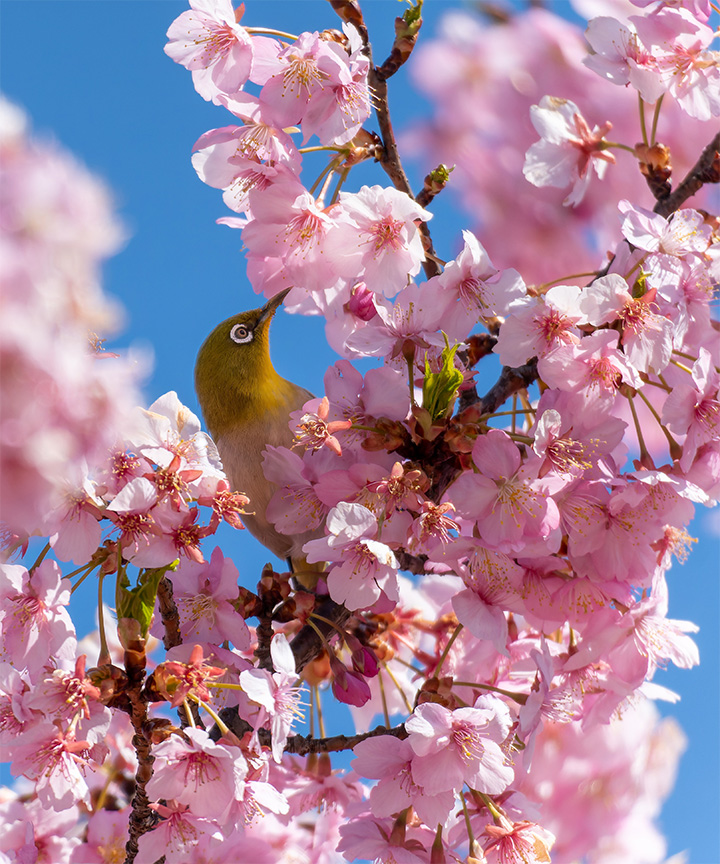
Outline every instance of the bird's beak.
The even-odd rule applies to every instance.
[[[292,287],[283,290],[274,296],[261,308],[258,320],[258,324],[260,324],[269,318],[273,316],[275,312],[284,299],[292,289]]]

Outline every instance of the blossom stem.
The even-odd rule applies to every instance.
[[[671,358],[670,362],[677,367],[691,375],[692,375],[692,370],[685,365]]]
[[[475,842],[474,834],[471,826],[469,813],[463,791],[460,789],[459,796],[461,800],[468,836],[471,855],[474,850]]]
[[[455,640],[463,629],[463,625],[459,623],[458,624],[455,629],[443,651],[440,657],[434,673],[432,677],[439,678],[438,674]]]
[[[526,409],[515,409],[511,411],[506,411],[483,414],[479,419],[479,421],[496,418],[497,417],[508,416],[518,414],[534,414],[536,409],[530,408]]]
[[[412,714],[413,709],[402,687],[386,662],[383,666],[388,675],[400,694],[407,709]]]
[[[641,269],[645,261],[645,255],[643,255],[625,275],[625,280],[630,284],[630,278],[633,274],[637,270]]]
[[[321,738],[326,738],[326,733],[323,714],[322,709],[322,705],[320,695],[319,688],[316,688],[316,710],[318,721],[318,728]]]
[[[622,149],[632,153],[635,156],[635,149],[631,146],[616,142],[605,141],[604,143],[606,144],[608,149]]]
[[[208,689],[213,688],[218,689],[222,689],[243,690],[242,685],[228,682],[216,682],[206,681],[205,685]]]
[[[414,666],[409,662],[397,656],[394,656],[393,660],[400,663],[418,675],[423,675],[422,671]]]
[[[438,256],[432,253],[426,252],[426,258],[434,262],[440,266],[440,267],[445,268],[447,262]]]
[[[89,572],[92,570],[95,565],[90,562],[86,564],[65,575],[65,578],[71,578],[85,570]]]
[[[97,666],[109,665],[112,661],[108,647],[105,625],[103,599],[103,583],[104,575],[101,570],[98,579],[98,628],[100,644],[100,648]]]
[[[485,807],[489,810],[495,821],[499,821],[502,817],[502,813],[498,809],[492,799],[484,793],[475,790],[473,794],[479,797]]]
[[[185,698],[182,703],[186,716],[188,724],[191,728],[196,728],[195,720],[189,703],[187,698]]]
[[[525,444],[532,445],[534,438],[529,436],[518,433],[512,432],[505,432],[512,440]]]
[[[690,354],[673,349],[672,353],[691,361],[696,362],[698,358]]]
[[[640,449],[640,461],[643,467],[648,467],[653,463],[649,452],[647,449],[639,420],[633,398],[627,397],[633,418]]]
[[[245,30],[252,35],[267,35],[290,39],[297,42],[298,36],[282,31],[269,28],[253,27],[246,27]]]
[[[228,726],[223,722],[218,713],[213,710],[208,704],[191,693],[189,693],[187,698],[193,701],[200,707],[204,709],[210,715],[220,731],[222,735],[226,735],[230,731]],[[188,716],[189,718],[191,715],[190,706],[187,704]],[[190,719],[190,725],[194,726],[194,719]],[[187,703],[187,699],[183,701]]]
[[[648,380],[644,380],[644,384],[648,386],[653,386],[663,390],[664,392],[669,393],[671,389],[666,383],[657,382],[649,379]]]
[[[311,146],[299,148],[298,149],[299,154],[304,154],[314,152],[321,152],[326,151],[342,153],[346,152],[346,148],[340,146],[322,145],[318,145],[316,146]]]
[[[639,112],[643,143],[648,147],[648,139],[646,127],[645,114],[645,104],[643,99],[641,95],[638,95],[639,105]]]
[[[378,683],[380,691],[382,705],[385,724],[387,728],[390,728],[390,721],[386,695],[382,676],[382,672],[378,676]]]
[[[679,356],[689,360],[694,363],[697,362],[698,358],[690,354],[685,353],[674,349],[672,353],[676,354]],[[714,365],[713,367],[716,372],[720,373],[720,366]]]
[[[117,769],[110,765],[108,769],[108,773],[107,778],[94,803],[92,812],[96,813],[104,809],[105,802],[107,798],[108,791],[112,783],[119,779],[120,773]]]
[[[668,443],[670,453],[673,459],[680,458],[682,451],[681,447],[663,423],[658,413],[642,390],[638,390],[637,393],[641,398],[653,416],[660,428]]]
[[[324,206],[325,196],[330,186],[333,177],[336,172],[337,165],[335,164],[336,160],[333,160],[333,166],[325,178],[323,185],[319,193],[316,197],[316,200],[319,206]]]
[[[331,624],[335,628],[335,624],[322,616],[320,616],[315,613],[311,613],[306,622],[319,636],[326,650],[330,653],[331,649],[326,637],[318,627],[314,623],[311,619],[315,616],[319,620],[325,621]]]
[[[322,170],[309,190],[309,194],[314,195],[315,190],[329,172],[334,172],[340,163],[339,157],[334,157]]]
[[[330,200],[330,204],[334,204],[337,200],[342,187],[345,182],[350,171],[350,166],[347,166],[339,171],[339,177],[338,182],[335,188]]]
[[[29,568],[29,572],[32,574],[42,562],[50,550],[51,548],[49,541],[41,551],[32,566]]]
[[[343,644],[346,642],[346,635],[342,629],[333,621],[313,611],[308,618],[314,618],[327,624],[331,626],[339,635]],[[322,636],[319,630],[318,631],[316,627],[316,631]]]
[[[413,372],[414,368],[414,357],[407,357],[406,360],[408,369],[410,401],[411,407],[414,407],[416,404],[415,400],[414,383],[414,376]]]
[[[320,737],[325,737],[325,731],[319,691],[317,687],[313,687],[312,689],[315,695],[315,699],[314,702],[317,713]],[[311,626],[319,636],[324,646],[326,651],[330,654],[331,649],[323,633],[317,627],[309,617],[307,620],[307,624]]]
[[[81,569],[85,569],[84,573],[71,588],[71,594],[75,592],[79,587],[92,572],[94,568],[94,565],[87,569],[88,565],[86,565],[86,568],[79,568]],[[74,571],[77,573],[78,571]]]
[[[484,683],[468,682],[455,680],[452,686],[459,686],[482,689],[486,689],[503,695],[522,705],[526,704],[528,698],[526,694],[516,693]]]
[[[313,685],[310,689],[310,700],[309,733],[311,738],[315,738],[315,707],[317,699],[317,687]]]
[[[664,98],[664,93],[658,99],[655,105],[651,133],[651,140],[650,142],[651,146],[654,146],[656,139],[657,126],[658,124],[661,106]]]
[[[541,284],[534,289],[539,293],[543,293],[552,286],[558,284],[562,284],[568,280],[593,276],[597,276],[599,271],[589,271],[585,272],[581,272],[574,274],[570,274]],[[624,145],[615,145],[619,147]]]

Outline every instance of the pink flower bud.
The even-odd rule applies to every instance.
[[[357,651],[353,651],[351,656],[353,667],[356,671],[367,677],[375,677],[379,671],[376,655],[372,650],[364,646]]]
[[[365,677],[374,677],[379,673],[379,668],[376,655],[373,650],[365,646],[355,637],[346,633],[346,642],[351,651],[351,659],[354,670]]]
[[[347,669],[337,658],[331,656],[330,661],[334,677],[332,685],[333,694],[339,701],[360,707],[367,703],[371,696],[370,688],[362,676]]]
[[[351,295],[346,307],[348,311],[363,321],[370,321],[377,313],[374,302],[374,293],[367,286],[365,282],[360,281],[355,284],[351,290]]]

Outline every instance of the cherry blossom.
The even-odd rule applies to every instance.
[[[623,323],[622,342],[629,362],[640,372],[646,372],[650,369],[661,373],[669,363],[672,346],[672,323],[669,319],[654,312],[655,288],[639,297],[633,297],[626,280],[614,273],[597,280],[587,288],[580,299],[580,307],[588,322],[596,326],[617,320]]]
[[[329,537],[310,541],[303,546],[308,562],[326,561],[334,562],[326,578],[330,594],[336,602],[341,602],[351,609],[365,608],[371,606],[384,595],[391,600],[397,600],[397,575],[398,563],[391,549],[377,539],[378,522],[372,512],[361,505],[341,502],[329,512],[326,522]]]
[[[480,469],[479,473],[463,475],[454,484],[451,494],[459,515],[475,521],[481,536],[489,548],[502,552],[516,551],[522,544],[537,539],[548,539],[559,523],[559,516],[555,502],[544,494],[543,486],[546,481],[538,480],[539,464],[523,463],[519,450],[505,432],[491,429],[485,436],[478,438],[473,447],[473,463]]]
[[[455,303],[450,305],[444,315],[445,326],[444,331],[452,338],[463,338],[475,325],[479,318],[491,318],[496,315],[505,316],[510,308],[521,303],[525,296],[526,287],[519,273],[511,268],[500,272],[494,267],[485,249],[472,232],[465,230],[463,234],[464,247],[455,259],[447,263],[443,271],[437,278],[438,285],[455,298]]]
[[[673,389],[663,406],[663,421],[671,432],[678,435],[685,435],[681,467],[687,469],[691,464],[700,446],[716,437],[718,425],[720,421],[720,402],[718,398],[718,386],[720,386],[720,377],[712,365],[710,354],[705,348],[701,348],[698,359],[693,366],[691,376],[692,383],[684,379]]]
[[[238,22],[230,0],[191,0],[191,11],[184,12],[172,23],[167,33],[168,41],[164,51],[171,59],[192,71],[195,88],[206,100],[214,99],[219,92],[235,93],[246,83],[252,70],[253,52],[252,41],[249,34]]]
[[[574,102],[545,95],[538,105],[531,106],[532,123],[542,138],[527,151],[524,173],[528,180],[536,186],[548,185],[566,187],[572,184],[572,190],[563,204],[576,206],[583,198],[592,174],[591,167],[602,181],[607,165],[615,162],[615,156],[608,151],[604,137],[612,127],[609,122],[592,130]]]
[[[362,187],[356,194],[340,193],[339,204],[356,228],[355,243],[348,248],[357,248],[357,259],[358,273],[372,290],[391,298],[408,283],[409,278],[418,273],[425,256],[418,224],[431,218],[432,214],[420,207],[405,194],[396,190],[374,186]]]
[[[664,93],[665,88],[658,66],[657,58],[649,47],[644,44],[630,22],[626,25],[611,17],[598,17],[591,20],[586,32],[586,38],[594,52],[584,60],[585,65],[614,84],[621,85],[629,84],[638,91],[645,101],[652,104]]]
[[[372,814],[378,817],[397,812],[410,805],[427,825],[443,823],[454,806],[454,795],[451,789],[439,791],[434,785],[426,788],[413,781],[412,768],[415,752],[408,741],[400,741],[389,736],[379,736],[362,741],[354,747],[353,769],[362,776],[381,781],[372,788],[369,799]]]
[[[510,728],[509,712],[504,704],[493,696],[481,696],[475,703],[474,707],[449,710],[438,704],[426,703],[418,706],[404,725],[409,733],[408,741],[416,757],[412,761],[412,775],[414,782],[438,792],[451,789],[459,790],[465,782],[472,788],[493,794],[501,792],[512,781],[514,773],[500,747]]]
[[[183,737],[172,735],[156,746],[153,752],[155,759],[153,775],[147,786],[148,795],[152,798],[169,798],[186,805],[198,816],[219,821],[223,818],[234,798],[242,796],[243,782],[247,772],[242,754],[222,743],[214,743],[204,729],[190,728],[184,731]]]
[[[523,305],[518,304],[511,309],[494,350],[498,354],[503,365],[514,366],[521,365],[534,356],[541,357],[554,348],[569,344],[579,344],[577,324],[583,322],[583,314],[581,310],[581,291],[575,286],[565,285],[552,287],[543,297],[536,301],[527,300]]]
[[[340,457],[342,450],[340,442],[334,433],[348,430],[353,423],[349,420],[338,420],[327,422],[330,407],[328,397],[323,397],[319,402],[316,411],[309,411],[301,415],[296,428],[295,445],[304,447],[313,450],[317,450],[323,447],[327,447],[333,452]]]
[[[220,641],[227,640],[240,648],[248,648],[250,636],[244,620],[240,617],[230,603],[237,598],[238,572],[232,560],[225,558],[220,548],[216,547],[213,551],[209,562],[200,563],[185,559],[173,575],[174,595],[181,619],[180,630],[184,638],[190,641]]]
[[[66,607],[70,600],[69,583],[63,579],[59,566],[53,560],[45,560],[31,574],[21,565],[0,564],[0,622],[3,628],[3,641],[2,658],[20,670],[25,669],[36,680],[51,657],[60,662],[73,660],[76,643],[74,626]]]
[[[240,675],[240,684],[249,698],[261,706],[256,722],[256,730],[264,725],[267,719],[271,717],[272,749],[274,761],[280,762],[289,732],[297,717],[302,716],[299,700],[295,662],[287,640],[283,634],[278,634],[273,640],[270,647],[273,666],[276,671],[272,674],[262,669],[254,669],[243,671]]]
[[[704,224],[703,215],[692,209],[684,209],[677,212],[668,220],[642,208],[635,208],[626,200],[619,202],[618,208],[623,215],[622,228],[623,235],[634,245],[647,251],[682,257],[694,253],[705,252],[711,240],[710,226]]]

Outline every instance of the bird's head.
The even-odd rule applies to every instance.
[[[281,379],[272,365],[269,348],[269,327],[274,314],[290,289],[285,289],[274,296],[261,308],[239,313],[225,320],[212,331],[199,350],[195,368],[195,384],[198,397],[208,428],[214,437],[221,435],[227,426],[240,422],[247,416],[252,418],[272,404]]]

